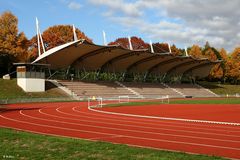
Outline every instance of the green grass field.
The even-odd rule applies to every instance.
[[[50,98],[63,97],[67,97],[67,95],[58,89],[52,84],[48,82],[47,84],[46,82],[46,92],[42,93],[27,93],[25,92],[19,87],[17,85],[16,79],[6,80],[0,79],[0,99],[9,99],[26,98]]]
[[[0,159],[10,159],[33,160],[57,160],[61,159],[72,160],[80,160],[78,159],[87,160],[151,160],[223,160],[223,158],[210,156],[200,155],[195,155],[177,152],[172,152],[132,147],[125,145],[114,144],[103,142],[93,142],[85,140],[49,136],[34,134],[7,129],[0,128],[0,140],[1,144],[0,151]]]
[[[170,100],[170,104],[240,104],[240,98],[225,98],[223,99],[207,99],[209,100],[203,99],[180,99]],[[164,104],[160,101],[145,101],[141,102],[137,102],[119,103],[105,105],[105,107],[111,107],[128,106],[134,106],[145,105],[149,105]]]
[[[240,98],[226,98],[222,99],[216,99],[200,100],[190,99],[192,100],[187,99],[183,100],[174,100],[170,101],[170,104],[240,104]]]
[[[215,82],[199,81],[198,83],[202,86],[209,89],[213,92],[219,95],[224,95],[228,94],[231,95],[235,95],[236,93],[240,94],[240,85],[224,84],[219,83]]]

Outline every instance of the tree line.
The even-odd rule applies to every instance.
[[[30,40],[25,36],[24,32],[19,32],[18,27],[18,18],[9,11],[5,11],[0,16],[0,77],[4,74],[9,73],[14,69],[11,63],[18,62],[31,62],[38,56],[37,41],[37,37],[33,36]],[[218,49],[212,47],[207,41],[204,47],[195,44],[187,48],[188,54],[197,59],[207,58],[211,61],[222,60],[221,62],[213,67],[207,79],[209,81],[221,81],[222,83],[229,82],[235,84],[240,84],[240,47],[235,48],[232,53],[228,53],[224,48]],[[72,26],[68,25],[55,25],[45,30],[42,34],[43,39],[46,50],[48,50],[54,47],[64,44],[73,40],[73,35]],[[143,49],[150,50],[150,45],[138,37],[131,37],[132,46],[134,50]],[[164,53],[169,52],[169,48],[167,43],[162,43],[153,43],[153,48],[154,52],[159,53]],[[129,48],[128,38],[119,38],[114,41],[109,43],[108,45],[119,45],[125,48]],[[185,53],[184,49],[178,48],[174,44],[170,46],[171,48],[171,54],[184,57]],[[84,39],[91,43],[94,42],[76,27],[76,32],[78,39]]]

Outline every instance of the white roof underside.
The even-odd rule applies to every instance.
[[[76,40],[78,41],[69,42],[65,44],[55,47],[45,52],[38,57],[36,57],[38,58],[31,63],[35,63],[40,61],[53,54],[54,54],[59,51],[63,49],[68,47],[69,46],[74,45],[72,44],[76,44],[82,41],[80,40]]]
[[[59,69],[66,68],[70,66],[75,67],[73,68],[83,69],[87,71],[98,70],[114,72],[121,72],[125,71],[130,72],[144,73],[150,71],[156,73],[165,73],[169,74],[178,72],[185,73],[189,71],[199,70],[199,68],[211,68],[215,64],[220,61],[212,62],[206,59],[195,59],[191,57],[178,56],[174,56],[168,53],[158,53],[152,54],[150,50],[133,50],[125,49],[119,46],[102,46],[93,44],[88,42],[84,40],[78,40],[58,46],[47,51],[41,55],[34,61],[31,63],[39,63],[50,64],[50,69]],[[201,76],[201,72],[197,75]]]

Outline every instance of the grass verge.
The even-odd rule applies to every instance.
[[[0,140],[1,144],[0,151],[0,159],[6,159],[43,160],[41,159],[50,160],[67,159],[76,160],[82,159],[85,160],[120,160],[124,159],[133,160],[194,160],[222,160],[225,158],[211,156],[199,155],[195,155],[177,152],[163,151],[148,149],[132,147],[125,145],[120,145],[103,142],[93,142],[85,140],[47,136],[35,134],[8,129],[0,128]]]
[[[52,98],[63,97],[67,97],[67,95],[63,92],[61,91],[57,88],[51,83],[50,82],[46,82],[46,92],[36,93],[27,93],[22,90],[18,85],[17,87],[17,83],[16,79],[6,80],[0,79],[0,90],[1,88],[0,95],[0,99],[9,99],[26,98]]]
[[[219,95],[227,95],[225,94],[233,95],[238,94],[236,93],[240,94],[240,85],[224,84],[219,83],[215,82],[199,81],[198,83],[202,86],[209,89],[213,92]]]
[[[240,98],[228,98],[222,99],[223,98],[219,99],[207,99],[209,100],[203,99],[184,99],[174,100],[170,100],[170,104],[240,104]],[[150,105],[154,105],[163,104],[162,102],[156,101],[147,101],[143,102],[132,102],[122,103],[110,104],[103,106],[106,107],[112,107],[129,106],[133,106]]]
[[[225,98],[223,99],[215,99],[203,100],[205,99],[201,100],[193,100],[195,99],[191,100],[174,100],[169,103],[174,104],[240,104],[240,98]]]

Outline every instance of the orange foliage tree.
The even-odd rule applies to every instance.
[[[239,47],[235,48],[236,49],[232,52],[231,56],[234,61],[239,62],[240,62],[240,47]]]
[[[236,48],[235,49],[232,53],[227,62],[226,69],[226,75],[229,81],[232,83],[236,84],[240,82],[240,47]]]
[[[170,52],[169,49],[168,44],[166,43],[154,43],[153,46],[154,52],[159,53],[163,53]]]
[[[28,52],[28,41],[24,33],[22,32],[19,33],[18,30],[18,21],[17,17],[12,14],[11,12],[7,11],[0,15],[0,54],[6,54],[13,58],[12,61],[17,62],[25,62],[27,61],[29,57]]]
[[[227,56],[224,55],[225,53],[226,55],[226,51],[224,50],[220,51],[223,53],[221,53],[216,49],[215,48],[210,46],[208,42],[207,42],[205,46],[205,47],[202,52],[203,56],[203,58],[207,58],[211,61],[215,61],[224,59],[222,58]],[[212,68],[208,77],[211,80],[223,80],[225,73],[225,62],[223,61],[222,62],[217,64]],[[223,55],[223,57],[221,56]]]
[[[57,46],[73,41],[73,30],[72,26],[68,25],[57,25],[50,27],[46,30],[43,32],[42,36],[46,50],[48,50]],[[31,55],[36,56],[38,51],[37,48],[37,37],[35,36],[33,37],[32,38],[30,43],[31,47],[30,46],[31,50],[30,49]],[[89,38],[82,32],[77,28],[76,27],[76,32],[78,39],[84,39],[89,42],[92,43],[92,40]]]
[[[171,47],[172,54],[178,56],[183,55],[183,50],[182,50],[178,48],[173,44]]]
[[[149,49],[149,44],[144,42],[142,39],[134,36],[135,37],[131,37],[131,40],[132,46],[134,50],[143,49]],[[128,38],[119,38],[117,39],[113,42],[111,42],[107,45],[119,45],[124,48],[129,49],[130,47],[129,48],[129,43]]]
[[[193,45],[190,50],[189,55],[190,55],[194,58],[199,59],[203,57],[201,49],[198,45]]]
[[[211,78],[221,80],[223,82],[225,82],[226,78],[225,75],[226,77],[226,66],[228,63],[227,64],[228,58],[227,53],[225,49],[223,48],[217,53],[219,53],[218,58],[219,56],[222,61],[221,63],[215,65],[212,69],[210,73],[210,76]]]
[[[203,52],[203,56],[207,58],[212,61],[216,61],[217,59],[217,57],[213,49],[211,48],[213,47],[208,47],[210,48],[206,48]]]
[[[228,57],[227,51],[223,48],[219,51],[219,55],[220,54],[222,60],[227,61]]]

